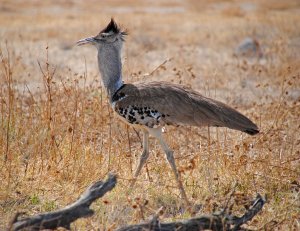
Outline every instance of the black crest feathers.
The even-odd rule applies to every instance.
[[[126,31],[122,31],[120,27],[118,25],[114,20],[112,17],[111,20],[109,24],[101,31],[99,32],[102,33],[108,33],[113,32],[115,34],[121,34],[123,36],[128,35],[127,31],[125,30]]]
[[[116,22],[115,22],[113,18],[112,18],[110,22],[100,33],[107,33],[112,32],[117,34],[120,33],[121,30],[120,29]]]
[[[116,35],[120,35],[121,40],[124,41],[125,41],[125,36],[129,34],[128,33],[126,30],[122,30],[114,20],[112,17],[111,20],[109,24],[102,30],[100,31],[99,35],[103,33],[107,33],[111,34],[112,33]]]

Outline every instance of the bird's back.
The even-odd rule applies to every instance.
[[[169,125],[213,126],[227,127],[245,132],[251,135],[258,133],[258,127],[250,120],[239,112],[223,103],[206,97],[197,92],[179,85],[165,82],[150,82],[152,83],[126,84],[116,92],[113,98],[113,104],[116,112],[130,123],[151,127]]]

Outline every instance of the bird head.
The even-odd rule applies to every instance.
[[[125,40],[125,36],[128,34],[126,30],[121,30],[121,29],[114,20],[113,18],[112,18],[108,25],[95,36],[90,37],[82,39],[77,42],[78,47],[79,46],[87,44],[91,44],[97,47],[98,49],[104,46],[110,45],[121,46],[124,40]]]

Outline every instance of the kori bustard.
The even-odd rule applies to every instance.
[[[122,74],[121,51],[124,40],[127,33],[119,27],[112,18],[110,23],[96,36],[86,38],[77,42],[77,45],[92,44],[98,49],[98,64],[103,84],[106,89],[110,103],[117,116],[123,121],[128,124],[140,128],[143,132],[143,150],[138,165],[134,174],[133,185],[146,161],[149,156],[149,134],[157,138],[165,154],[174,174],[182,197],[188,205],[188,200],[178,171],[174,159],[173,152],[166,143],[162,135],[162,128],[167,125],[215,126],[220,127],[226,127],[244,132],[253,135],[259,132],[258,127],[249,119],[234,109],[221,102],[203,96],[197,92],[179,85],[166,82],[156,82],[132,84],[122,82]]]

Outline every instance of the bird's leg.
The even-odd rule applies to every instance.
[[[143,130],[143,151],[140,158],[139,163],[136,170],[134,174],[134,177],[132,181],[130,186],[133,187],[139,174],[140,174],[142,168],[145,164],[149,156],[149,132],[147,130]]]
[[[149,133],[158,139],[160,144],[164,151],[166,155],[168,161],[172,169],[176,179],[181,195],[182,198],[185,202],[188,207],[190,206],[187,196],[182,183],[180,175],[176,166],[174,157],[173,152],[168,146],[163,137],[161,128],[157,128],[153,129],[148,129]]]

